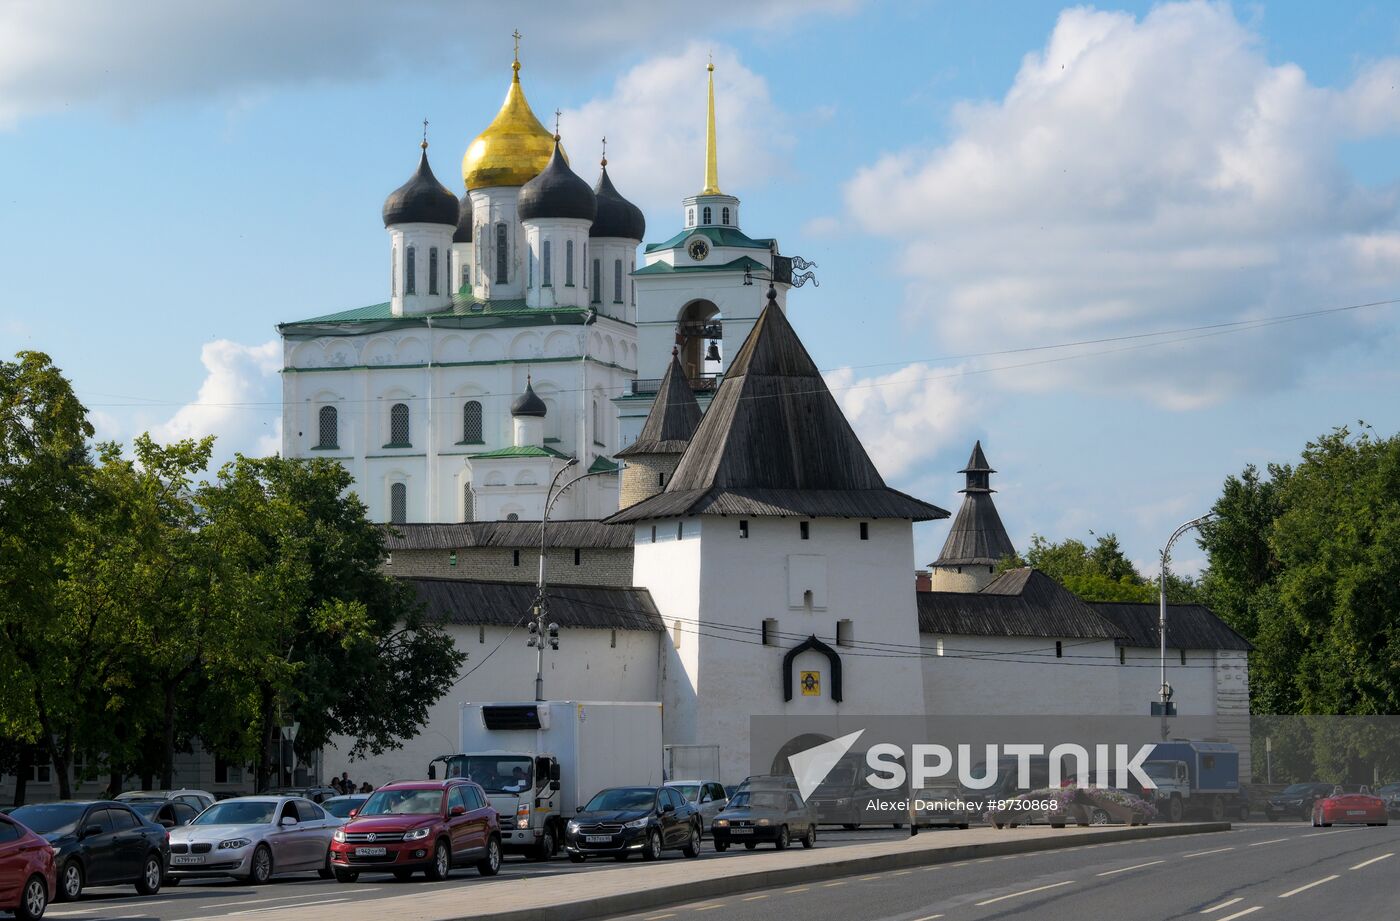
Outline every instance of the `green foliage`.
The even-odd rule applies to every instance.
[[[1030,565],[1053,578],[1083,600],[1091,601],[1151,603],[1159,599],[1159,590],[1156,582],[1141,575],[1123,552],[1115,534],[1098,535],[1092,547],[1073,537],[1054,543],[1039,535],[1033,535],[1030,548],[1024,556],[1011,556],[1001,563],[1002,570]],[[1169,603],[1187,603],[1197,600],[1197,586],[1192,580],[1168,573],[1167,587]]]
[[[1202,534],[1211,562],[1204,589],[1220,615],[1257,646],[1251,658],[1251,690],[1256,711],[1311,714],[1383,714],[1400,712],[1400,437],[1381,438],[1340,428],[1308,444],[1297,467],[1271,467],[1265,479],[1252,467],[1227,480],[1216,510],[1220,519]]]

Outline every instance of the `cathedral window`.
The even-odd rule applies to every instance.
[[[478,444],[483,443],[483,415],[482,404],[475,400],[469,400],[463,406],[463,443],[470,444]]]
[[[583,284],[586,290],[588,285],[587,267],[588,261],[587,241],[585,241],[582,248],[582,256],[580,264],[582,268],[583,276]]]
[[[1179,651],[1180,657],[1180,664],[1184,667],[1187,663],[1187,657],[1185,648]]]
[[[687,226],[694,226],[695,222],[695,209],[690,207],[687,211]]]
[[[602,431],[600,407],[598,400],[595,398],[592,403],[593,439],[594,446],[604,446],[603,433]]]
[[[320,449],[327,449],[338,448],[338,410],[332,406],[324,406],[319,410],[318,419],[318,443],[316,447]]]
[[[566,275],[565,282],[566,286],[574,286],[574,240],[566,240]]]
[[[390,488],[390,523],[395,524],[402,524],[407,522],[407,492],[406,485],[402,482],[392,484]]]
[[[1126,647],[1120,646],[1118,650],[1119,655],[1118,656],[1120,666],[1126,664]]]
[[[519,549],[514,549],[512,552],[512,564],[515,568],[520,566],[520,553]]]
[[[711,207],[707,206],[703,209],[703,224],[708,225],[712,223],[712,211]]]
[[[390,411],[390,443],[385,447],[410,447],[409,409],[405,403],[394,403]]]
[[[721,212],[721,223],[728,226],[730,222],[730,210],[728,207],[724,207]]]
[[[601,264],[600,259],[595,258],[592,263],[592,303],[601,303]]]
[[[430,247],[429,256],[429,295],[437,295],[439,292],[439,251],[437,247]]]
[[[495,256],[496,266],[495,284],[506,284],[508,280],[508,229],[506,224],[502,222],[496,224],[496,252]]]
[[[475,496],[474,491],[470,483],[464,484],[463,497],[463,522],[470,522],[475,520]]]
[[[406,295],[414,295],[416,292],[416,246],[408,246],[406,250],[405,269],[405,284],[404,289]]]
[[[551,241],[545,239],[541,244],[541,285],[544,287],[552,286],[552,274]]]
[[[396,246],[391,253],[391,297],[398,297],[398,250]]]
[[[616,259],[614,267],[614,290],[613,299],[614,303],[622,303],[623,299],[623,280],[622,259]]]
[[[678,521],[677,524],[677,535],[676,533],[677,540],[684,540],[684,525],[683,521]]]

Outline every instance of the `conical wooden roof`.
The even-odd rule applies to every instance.
[[[637,440],[617,453],[615,457],[625,457],[643,454],[680,454],[684,452],[701,421],[702,412],[677,356],[673,352],[672,361],[662,379],[650,411]]]
[[[947,511],[887,487],[840,409],[812,359],[776,303],[776,293],[770,288],[769,301],[730,367],[665,490],[606,519],[615,522],[704,514],[771,516],[881,518],[928,520],[948,517]]]
[[[966,475],[966,485],[962,491],[965,497],[953,523],[946,541],[938,558],[932,565],[938,567],[970,565],[993,565],[1014,554],[1015,549],[1000,518],[991,494],[990,475],[996,471],[991,468],[978,440],[967,465],[961,472]]]

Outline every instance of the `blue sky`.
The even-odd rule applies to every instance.
[[[0,298],[0,353],[40,348],[66,369],[106,436],[220,434],[222,455],[276,443],[276,323],[386,299],[382,198],[412,172],[424,116],[437,176],[460,189],[460,154],[496,111],[507,84],[512,28],[523,31],[524,88],[541,118],[557,108],[575,167],[591,181],[604,132],[614,182],[646,210],[651,240],[679,228],[679,199],[699,187],[705,55],[716,57],[722,186],[743,199],[745,229],[817,262],[821,286],[793,292],[789,314],[890,482],[953,510],[971,442],[980,437],[995,467],[1001,512],[1015,541],[1116,531],[1145,568],[1174,525],[1207,509],[1225,476],[1251,462],[1291,461],[1310,437],[1361,419],[1386,435],[1400,429],[1397,304],[1219,334],[1180,334],[1065,349],[1045,346],[1241,322],[1400,297],[1400,59],[1400,8],[1384,3],[1139,4],[797,2],[680,4],[374,4],[173,3],[143,0],[119,8],[63,2],[0,7],[0,244],[7,290]],[[935,557],[947,525],[920,525],[918,561]],[[1177,554],[1189,569],[1201,559],[1192,546]]]

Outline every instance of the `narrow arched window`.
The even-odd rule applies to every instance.
[[[616,303],[622,303],[623,299],[623,278],[622,259],[615,260],[614,283],[614,290],[613,301]]]
[[[593,441],[595,445],[604,446],[600,407],[599,401],[595,398],[592,403]]]
[[[724,207],[721,212],[721,223],[728,226],[730,222],[730,210],[728,207]]]
[[[439,293],[439,251],[437,247],[430,247],[429,258],[429,295],[435,295]]]
[[[464,288],[469,287],[471,283],[470,272],[470,267],[464,258],[460,264],[460,287]]]
[[[600,259],[594,258],[592,265],[592,301],[595,303],[601,303],[601,270]]]
[[[505,222],[496,223],[496,274],[495,283],[500,284],[506,284],[508,280],[508,230]]]
[[[585,241],[582,248],[582,256],[580,264],[583,275],[583,282],[585,289],[588,287],[588,278],[587,273],[588,257],[587,242]]]
[[[694,226],[695,222],[695,209],[690,207],[687,211],[687,226]]]
[[[568,286],[574,286],[574,240],[566,240],[566,279],[565,284]]]
[[[390,446],[399,447],[410,446],[409,410],[405,403],[396,403],[390,409]]]
[[[319,410],[318,421],[318,449],[338,448],[338,410],[332,406],[324,406]]]
[[[707,206],[703,209],[703,223],[707,225],[712,224],[712,211],[711,207]]]
[[[405,281],[404,290],[407,295],[412,295],[416,293],[416,246],[408,246],[406,250],[405,269]]]
[[[463,501],[463,522],[470,522],[475,520],[475,496],[474,491],[470,483],[464,484]]]
[[[535,285],[534,278],[534,267],[535,263],[534,250],[527,244],[527,250],[526,254],[527,262],[527,287],[533,289]]]
[[[552,286],[552,271],[551,248],[551,241],[545,239],[541,244],[541,282],[542,286]]]
[[[402,524],[407,522],[407,502],[406,485],[400,482],[392,484],[390,488],[390,522],[394,524]]]
[[[393,247],[391,254],[391,297],[397,297],[399,288],[398,281],[398,257],[399,255],[397,247]]]
[[[463,442],[468,443],[483,443],[483,417],[482,404],[474,399],[464,403],[463,414]]]

